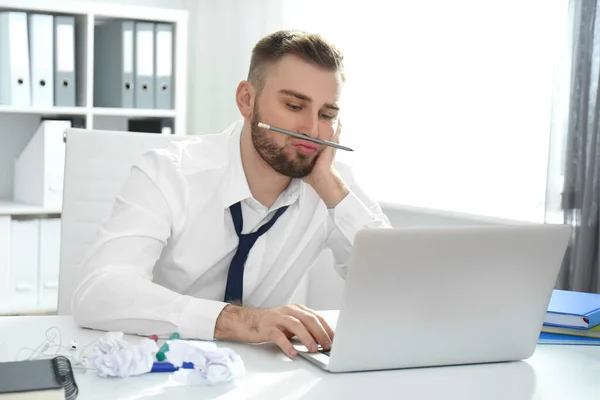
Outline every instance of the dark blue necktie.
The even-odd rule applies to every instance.
[[[230,206],[230,210],[236,232],[239,238],[239,242],[237,250],[231,262],[228,273],[224,302],[234,302],[242,304],[243,292],[243,282],[245,262],[252,247],[258,238],[274,225],[275,221],[286,211],[287,205],[278,209],[273,217],[265,224],[259,228],[256,232],[248,234],[242,234],[243,220],[240,201]]]

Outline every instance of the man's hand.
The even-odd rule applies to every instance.
[[[313,188],[329,208],[334,208],[350,192],[341,177],[335,169],[334,164],[336,149],[327,145],[322,151],[319,156],[312,171],[308,176],[304,178],[304,181],[313,187]],[[341,124],[339,121],[336,131],[331,141],[338,144],[341,132]]]
[[[294,358],[297,354],[290,339],[295,335],[310,352],[317,352],[319,344],[326,350],[330,350],[333,337],[333,331],[326,321],[314,311],[301,305],[290,305],[273,308],[253,308],[228,305],[223,310],[217,320],[214,335],[215,339],[234,340],[250,343],[261,343],[271,341],[275,342],[290,358]]]

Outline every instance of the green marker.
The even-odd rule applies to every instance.
[[[180,339],[180,335],[177,333],[173,333],[161,347],[158,352],[157,351],[156,357],[158,361],[163,361],[167,358],[166,357],[165,353],[169,351],[169,346],[167,342],[169,340],[175,340]]]

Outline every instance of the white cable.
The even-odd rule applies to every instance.
[[[46,339],[39,344],[36,348],[22,348],[18,350],[15,359],[16,361],[44,359],[53,358],[59,355],[62,355],[71,361],[73,368],[85,370],[92,369],[87,367],[85,351],[99,339],[96,339],[86,345],[80,350],[76,341],[71,342],[71,347],[67,347],[63,345],[61,330],[57,326],[52,326],[46,330],[45,335]],[[21,359],[19,356],[21,352],[27,350],[31,352],[28,357]]]

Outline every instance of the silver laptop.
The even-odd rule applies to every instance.
[[[305,347],[298,346],[299,354],[322,368],[332,372],[358,371],[467,364],[522,360],[530,357],[534,351],[550,298],[557,279],[571,230],[569,225],[530,224],[525,225],[466,227],[370,229],[361,230],[356,236],[331,352],[307,353]]]

